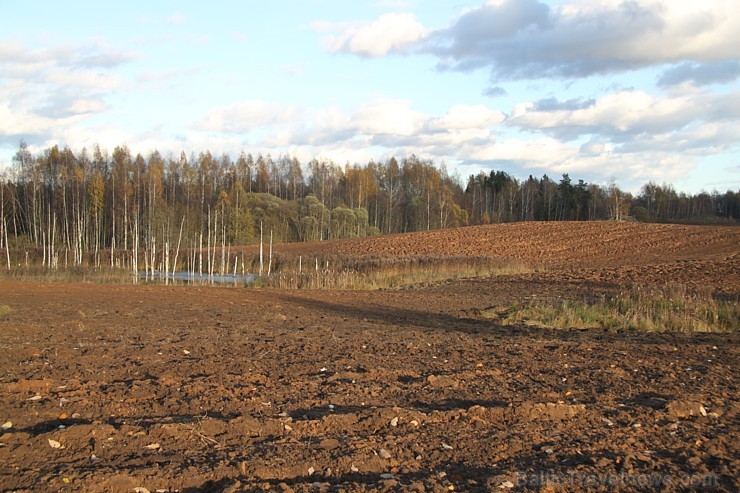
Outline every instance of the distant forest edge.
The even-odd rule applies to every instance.
[[[740,219],[740,191],[688,194],[676,192],[671,185],[645,184],[636,198],[612,183],[606,187],[573,180],[566,173],[558,179],[530,177],[521,181],[500,170],[471,175],[465,180],[449,175],[444,166],[414,156],[364,164],[343,165],[317,158],[303,165],[295,157],[242,154],[235,161],[227,155],[216,157],[208,153],[164,157],[157,151],[133,156],[126,146],[116,147],[111,154],[98,146],[75,153],[68,148],[51,147],[35,157],[22,141],[10,169],[2,178],[0,189],[0,247],[6,251],[20,249],[43,249],[45,262],[64,251],[65,262],[81,265],[85,257],[103,250],[145,250],[183,244],[183,248],[204,248],[206,244],[243,245],[259,242],[260,228],[276,242],[315,241],[503,222],[529,221],[623,220],[629,216],[639,221],[736,224]]]

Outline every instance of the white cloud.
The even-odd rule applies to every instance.
[[[363,160],[367,160],[381,148],[390,153],[423,155],[448,159],[458,159],[465,148],[486,144],[492,140],[493,128],[504,120],[504,114],[481,105],[455,105],[441,116],[431,115],[414,109],[410,100],[377,97],[369,100],[349,110],[331,106],[312,112],[299,107],[283,108],[260,101],[251,101],[214,109],[196,124],[196,130],[240,134],[260,146],[275,148],[307,148],[320,155],[328,149],[352,149],[351,153],[339,159],[344,162],[354,155],[363,155]]]
[[[325,49],[334,53],[344,52],[367,57],[379,57],[393,52],[398,53],[406,50],[423,39],[427,33],[426,29],[421,25],[413,14],[405,13],[390,13],[383,15],[373,22],[334,25],[327,23],[314,23],[313,28],[318,31],[332,31],[341,30],[338,34],[326,36],[324,40]]]
[[[494,111],[483,105],[460,105],[452,106],[445,115],[431,123],[431,129],[450,130],[456,130],[474,128],[483,128],[498,124],[504,121],[505,117],[501,111]]]
[[[135,136],[129,134],[112,124],[107,124],[88,126],[79,124],[82,120],[74,121],[74,124],[66,125],[56,128],[48,134],[45,141],[40,142],[35,146],[39,151],[50,147],[54,145],[69,145],[74,148],[79,149],[86,146],[89,151],[95,144],[99,144],[102,149],[112,152],[115,147],[120,145],[139,142]],[[147,150],[139,148],[136,152],[144,152]]]
[[[171,24],[181,24],[185,23],[187,19],[185,15],[180,12],[178,12],[170,16],[167,20],[167,22]]]
[[[482,146],[472,151],[467,157],[467,161],[492,162],[504,162],[517,163],[521,167],[528,167],[534,169],[555,169],[565,160],[570,159],[577,154],[577,150],[570,146],[555,139],[547,137],[541,137],[536,139],[528,140],[517,138],[512,138],[490,143],[486,146]]]
[[[246,133],[253,130],[277,125],[290,122],[299,121],[301,110],[296,107],[283,107],[258,100],[247,100],[224,106],[215,107],[194,125],[196,129],[209,132],[240,133]]]
[[[740,59],[740,16],[735,15],[736,6],[733,0],[709,0],[702,2],[680,2],[664,0],[573,0],[553,8],[538,0],[490,0],[479,7],[465,11],[447,27],[428,32],[416,22],[413,32],[419,35],[415,40],[408,38],[406,45],[416,41],[421,50],[439,57],[439,68],[465,71],[488,68],[494,80],[536,79],[557,77],[570,78],[627,71],[650,66],[685,62],[710,63]],[[331,40],[330,47],[335,51],[349,52],[367,56],[379,56],[396,50],[386,45],[372,49],[368,38],[356,36],[358,30],[349,29]],[[351,45],[355,39],[363,39],[355,46]]]
[[[455,105],[442,116],[431,115],[413,109],[410,101],[385,98],[375,98],[359,106],[350,112],[345,112],[335,108],[319,112],[311,125],[300,130],[301,137],[293,136],[293,142],[304,142],[312,145],[341,142],[380,148],[394,149],[394,151],[449,158],[460,151],[462,147],[487,143],[492,137],[492,128],[504,120],[502,112],[492,110],[482,105]]]
[[[527,130],[537,130],[552,134],[563,139],[572,139],[581,135],[596,134],[611,138],[622,139],[643,133],[660,134],[673,132],[698,122],[726,119],[732,120],[740,117],[740,103],[734,102],[740,96],[738,92],[727,95],[719,95],[710,93],[690,94],[681,96],[660,98],[639,90],[629,90],[608,94],[596,100],[585,100],[561,103],[555,100],[532,103],[523,103],[516,106],[507,120],[507,124]]]
[[[701,63],[701,64],[685,62],[670,68],[663,73],[658,80],[658,85],[662,87],[667,87],[681,84],[688,83],[694,86],[701,86],[716,83],[725,83],[733,81],[740,78],[740,61],[736,60],[722,60],[715,62]]]
[[[81,98],[72,101],[68,106],[67,110],[73,114],[79,114],[98,113],[104,110],[108,107],[104,102],[98,99],[90,98]]]
[[[585,143],[580,146],[579,151],[582,155],[587,155],[594,156],[602,154],[607,151],[607,145],[597,137],[592,137],[589,141]]]
[[[627,141],[621,143],[615,148],[619,151],[625,153],[640,152],[658,152],[671,153],[679,155],[700,157],[713,154],[718,154],[738,149],[740,141],[740,129],[735,122],[708,122],[706,123],[699,123],[671,133],[659,134],[644,134],[638,135]]]
[[[114,72],[117,67],[136,58],[134,54],[112,50],[99,40],[76,46],[59,46],[42,49],[30,49],[19,43],[5,41],[0,43],[0,101],[5,101],[1,108],[0,141],[9,142],[24,138],[38,142],[54,138],[90,116],[105,111],[109,106],[106,100],[107,96],[126,87],[125,82]]]
[[[425,119],[425,115],[411,109],[411,101],[386,98],[379,98],[363,105],[356,110],[352,120],[355,126],[361,133],[373,135],[386,135],[407,136],[415,134]]]
[[[137,58],[137,55],[130,52],[116,51],[109,48],[103,43],[94,41],[84,45],[72,46],[59,46],[51,48],[31,49],[17,42],[7,40],[0,42],[0,65],[3,69],[2,78],[11,78],[19,76],[39,78],[50,70],[60,69],[86,71],[91,70],[109,70],[129,62]]]
[[[602,146],[594,142],[585,147],[591,152],[582,152],[582,147],[577,147],[549,137],[540,137],[527,140],[517,138],[503,140],[486,146],[475,148],[465,161],[479,169],[481,166],[502,167],[511,173],[523,175],[540,173],[547,174],[553,179],[558,180],[560,174],[567,173],[573,178],[584,179],[589,182],[605,183],[618,174],[620,186],[627,190],[636,188],[648,181],[669,182],[683,177],[696,166],[696,157],[657,150],[652,150],[637,152],[621,152],[606,145]]]
[[[481,156],[521,169],[541,168],[550,172],[577,174],[591,181],[604,181],[619,175],[620,185],[628,189],[638,187],[646,181],[671,182],[685,177],[703,157],[737,151],[740,140],[740,128],[737,124],[740,117],[740,93],[717,94],[706,91],[695,91],[677,96],[657,97],[643,91],[631,90],[608,94],[600,98],[563,101],[549,99],[517,105],[507,119],[505,125],[534,133],[535,137],[530,141],[508,140],[488,149],[488,154]],[[578,143],[576,139],[586,136],[587,142]]]
[[[63,87],[67,88],[71,88],[84,94],[83,90],[89,92],[105,93],[124,88],[125,84],[121,77],[114,73],[107,73],[98,71],[86,70],[75,70],[64,67],[51,67],[49,71],[43,74],[43,83],[48,84],[50,89]]]
[[[17,136],[36,134],[43,134],[49,132],[55,125],[55,120],[51,118],[39,116],[27,111],[19,110],[10,106],[9,102],[0,105],[0,138],[8,137],[11,142],[17,140]]]

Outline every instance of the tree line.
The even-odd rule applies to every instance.
[[[102,251],[131,251],[154,262],[154,251],[174,250],[174,245],[199,250],[259,242],[261,231],[269,231],[277,242],[312,241],[515,221],[622,220],[631,215],[642,221],[712,222],[740,220],[740,191],[687,194],[677,192],[669,185],[646,184],[636,198],[612,183],[606,186],[571,180],[567,173],[555,181],[547,176],[518,180],[502,170],[483,171],[464,180],[449,174],[445,166],[413,156],[379,162],[340,165],[326,159],[314,159],[304,164],[294,157],[242,153],[234,160],[228,155],[215,156],[208,152],[163,156],[159,151],[133,155],[126,146],[118,146],[110,153],[98,146],[78,152],[54,146],[34,156],[22,141],[10,169],[3,175],[0,190],[0,243],[9,258],[11,249],[34,249],[45,265],[53,265],[63,253],[66,266],[100,261]]]

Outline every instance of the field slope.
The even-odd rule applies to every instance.
[[[415,491],[666,491],[702,489],[738,491],[740,463],[737,376],[740,371],[739,333],[654,333],[614,330],[544,329],[523,324],[506,326],[481,315],[491,308],[534,299],[581,298],[628,289],[634,282],[660,286],[677,283],[732,299],[738,295],[740,228],[598,223],[531,223],[480,227],[313,244],[275,245],[277,255],[410,256],[487,256],[543,267],[543,271],[459,280],[381,291],[330,291],[0,282],[0,457],[0,491],[209,491]]]

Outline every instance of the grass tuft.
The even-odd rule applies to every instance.
[[[489,309],[482,314],[488,318],[496,319],[505,325],[524,324],[548,328],[566,328],[587,329],[592,328],[625,329],[654,332],[735,332],[740,326],[740,310],[736,299],[716,299],[709,290],[690,290],[681,285],[670,285],[665,287],[636,286],[611,297],[592,302],[573,300],[560,300],[556,302],[532,302],[522,305],[516,304],[503,309]]]

